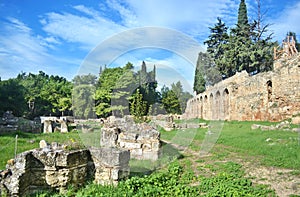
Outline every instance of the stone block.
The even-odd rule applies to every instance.
[[[120,142],[120,147],[122,148],[131,150],[132,149],[137,149],[141,148],[141,144],[140,143],[126,142]]]
[[[44,120],[43,125],[44,123],[43,133],[52,133],[53,131],[52,124],[51,120]]]
[[[115,148],[106,148],[102,147],[100,148],[91,148],[90,151],[93,159],[95,158],[95,165],[96,167],[100,165],[96,163],[97,162],[99,162],[101,165],[113,167],[113,166],[117,166],[128,165],[130,158],[130,154],[128,150],[123,150]]]
[[[159,156],[159,152],[157,151],[143,151],[143,154],[142,159],[155,161],[158,160]]]
[[[300,116],[296,116],[298,117],[293,117],[291,121],[292,124],[299,124],[300,126]]]
[[[252,124],[251,127],[252,131],[253,130],[261,128],[261,125],[256,124]]]
[[[136,158],[136,157],[140,158],[143,154],[143,149],[139,148],[140,149],[134,149],[130,150],[130,155],[132,158]]]
[[[161,145],[160,142],[161,141],[154,141],[156,142],[152,142],[152,150],[154,151],[158,151],[159,150]]]
[[[151,142],[148,142],[144,144],[143,143],[142,148],[144,150],[152,150],[152,146]]]
[[[41,148],[45,148],[49,147],[49,145],[45,140],[41,140],[39,143],[39,147]]]
[[[104,147],[116,147],[117,145],[117,143],[119,132],[117,127],[107,128],[108,127],[103,127],[101,130],[101,134],[100,145]]]
[[[66,122],[62,120],[61,122],[60,120],[61,127],[60,132],[63,133],[68,133],[68,127]]]
[[[84,165],[82,164],[87,165],[90,159],[90,154],[88,150],[76,150],[68,152],[62,151],[57,151],[56,162],[56,166],[63,167],[70,167]]]
[[[121,169],[117,168],[111,169],[111,179],[114,180],[119,180],[129,176],[129,171],[130,173],[129,167],[127,168]]]
[[[101,180],[102,181],[112,180],[111,179],[111,168],[102,167],[100,168],[96,168],[95,177],[95,182],[98,183],[102,184]]]
[[[125,132],[121,132],[123,133],[120,133],[119,137],[119,141],[136,141],[138,137],[137,133]]]
[[[141,131],[139,137],[138,135],[138,140],[149,140],[156,139],[160,139],[160,134],[157,130],[153,129],[149,129],[151,130],[143,130]]]

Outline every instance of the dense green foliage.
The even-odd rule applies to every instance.
[[[155,65],[153,70],[148,73],[145,62],[142,63],[141,70],[134,72],[132,63],[128,62],[123,68],[119,67],[115,68],[107,68],[103,70],[99,78],[98,84],[96,85],[95,104],[95,110],[97,115],[101,117],[106,117],[110,115],[121,116],[128,114],[134,115],[138,119],[142,119],[143,116],[150,115],[155,115],[161,113],[176,113],[181,114],[185,109],[187,100],[192,97],[188,92],[184,92],[180,80],[176,83],[171,84],[171,88],[165,87],[159,92],[156,90],[157,86],[157,82],[155,78],[156,72]]]
[[[194,89],[197,93],[203,92],[206,86],[213,85],[221,80],[235,75],[237,72],[246,71],[251,75],[266,71],[272,70],[273,60],[273,48],[275,44],[271,39],[272,34],[267,34],[269,25],[261,26],[261,18],[257,21],[255,20],[249,24],[247,13],[247,8],[244,0],[241,0],[238,12],[238,18],[236,26],[230,29],[222,22],[221,18],[217,18],[217,22],[214,26],[209,28],[210,32],[208,39],[203,43],[207,45],[207,53],[199,53],[198,61],[195,72]]]
[[[274,192],[263,185],[253,185],[251,180],[243,177],[244,174],[240,165],[233,162],[228,162],[211,166],[208,167],[213,168],[220,168],[221,170],[216,171],[216,176],[212,177],[199,176],[195,176],[187,159],[186,166],[185,167],[177,161],[170,164],[166,169],[155,172],[150,175],[146,175],[139,177],[135,176],[120,182],[118,186],[90,184],[76,192],[71,188],[64,194],[60,195],[51,193],[38,195],[36,196],[93,196],[97,197],[108,196],[108,197],[131,196],[137,197],[144,196],[206,196],[216,196],[275,196]]]
[[[147,72],[146,65],[143,61],[140,71],[134,72],[132,63],[128,62],[123,68],[119,67],[115,68],[105,68],[100,75],[98,83],[96,86],[95,103],[95,110],[97,115],[101,117],[106,117],[110,115],[121,116],[128,114],[132,114],[136,115],[141,116],[147,115],[149,110],[153,104],[157,101],[157,95],[159,95],[156,91],[157,82],[155,78],[155,67],[153,71]],[[139,99],[137,104],[137,99]]]
[[[37,116],[46,115],[60,115],[64,113],[68,114],[71,109],[71,97],[72,83],[67,81],[65,78],[57,76],[50,76],[41,71],[37,74],[28,73],[30,74],[23,73],[19,74],[16,78],[3,81],[0,81],[0,103],[1,101],[0,112],[1,114],[8,110],[13,112],[16,116],[24,116],[28,118],[33,118]]]
[[[157,82],[155,78],[155,66],[153,71],[147,72],[146,65],[144,61],[140,71],[134,72],[132,63],[128,62],[124,67],[109,68],[101,69],[101,73],[99,77],[91,74],[75,76],[71,83],[64,78],[57,76],[50,76],[41,71],[37,74],[31,74],[21,73],[16,78],[0,81],[0,115],[7,111],[12,111],[15,116],[21,116],[32,119],[38,116],[48,116],[73,115],[77,118],[86,118],[107,117],[111,115],[120,116],[128,114],[138,115],[139,117],[147,115],[154,115],[160,113],[180,113],[184,111],[187,100],[192,97],[188,92],[184,92],[180,82],[172,84],[172,89],[176,95],[168,98],[164,98],[161,93],[156,90],[157,86]],[[136,99],[139,94],[141,95],[140,100],[141,106],[136,106]],[[179,106],[174,106],[167,103],[163,103],[163,101],[170,102],[178,102]],[[168,105],[168,110],[163,109]]]

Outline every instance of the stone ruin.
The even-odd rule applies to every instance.
[[[245,71],[239,72],[231,77],[221,81],[213,86],[208,87],[205,91],[195,96],[187,102],[187,106],[183,118],[187,119],[198,118],[209,120],[213,120],[266,121],[272,121],[276,122],[281,121],[295,117],[300,116],[300,53],[296,53],[291,56],[283,57],[274,61],[273,70],[266,72],[262,72],[255,75],[251,76]]]
[[[100,146],[87,149],[77,150],[68,150],[68,147],[57,143],[47,144],[43,139],[40,143],[40,148],[24,152],[16,156],[15,159],[9,160],[5,170],[0,171],[0,195],[6,194],[10,196],[22,196],[43,190],[57,190],[61,192],[65,191],[69,185],[79,187],[88,181],[91,180],[99,184],[117,184],[119,180],[129,176],[130,171],[129,162],[130,158],[140,159],[155,160],[159,159],[161,146],[160,137],[160,133],[153,127],[146,123],[135,123],[131,117],[120,118],[110,117],[104,124],[101,130]]]
[[[81,150],[65,150],[56,144],[51,146],[47,145],[42,148],[32,150],[21,153],[15,159],[9,160],[5,170],[0,171],[0,196],[4,195],[11,196],[24,196],[39,191],[57,190],[63,193],[69,185],[71,185],[76,188],[82,186],[88,181],[93,180],[97,183],[104,184],[116,184],[120,179],[129,176],[129,162],[130,156],[129,151],[115,148],[93,148],[89,150],[85,149]]]
[[[41,125],[38,120],[35,119],[34,121],[19,117],[15,117],[12,112],[13,111],[6,111],[0,119],[0,133],[16,131],[31,132],[35,133],[40,132]]]
[[[124,118],[113,118],[111,117],[107,123],[105,123],[101,131],[100,145],[104,147],[116,147],[131,151],[130,152],[131,158],[143,160],[157,160],[160,155],[160,149],[161,145],[160,138],[160,134],[155,128],[150,125],[146,123],[138,123],[140,124],[134,123],[133,118],[127,116]]]
[[[40,118],[41,122],[43,125],[43,133],[52,133],[54,130],[59,131],[62,133],[67,133],[68,131],[68,127],[67,122],[72,122],[74,121],[72,117],[62,116],[58,118],[58,117],[51,116],[45,117],[47,116],[41,116]],[[60,124],[60,127],[59,127],[55,125]]]
[[[159,126],[163,128],[164,130],[169,131],[173,130],[174,129],[188,129],[193,128],[191,129],[204,128],[208,128],[208,127],[207,123],[204,122],[194,123],[183,121],[176,123],[175,120],[182,120],[182,116],[180,115],[175,114],[171,114],[169,115],[160,115],[151,117],[151,122],[157,126]]]

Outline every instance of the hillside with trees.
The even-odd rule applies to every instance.
[[[133,115],[137,117],[142,117],[146,115],[152,115],[170,113],[174,113],[181,114],[185,109],[187,100],[193,96],[189,93],[184,91],[180,81],[174,83],[169,87],[164,86],[161,91],[157,91],[156,70],[155,65],[153,70],[148,72],[145,62],[143,62],[139,71],[135,72],[133,64],[128,62],[124,67],[104,68],[98,76],[90,74],[88,75],[76,75],[71,82],[64,77],[49,75],[41,71],[37,74],[21,72],[16,78],[0,81],[0,115],[7,111],[12,111],[14,115],[31,119],[40,116],[50,116],[73,115],[78,118],[93,118],[100,117],[105,118],[111,115],[120,116],[127,114]]]
[[[228,78],[243,70],[247,71],[251,76],[258,73],[272,70],[273,60],[273,47],[278,43],[272,42],[272,34],[268,33],[269,24],[262,26],[262,18],[260,12],[260,1],[258,1],[257,14],[258,12],[257,20],[249,22],[247,14],[247,8],[244,0],[241,0],[238,11],[238,19],[236,25],[231,28],[227,27],[220,17],[217,18],[217,22],[214,26],[209,28],[210,32],[208,39],[203,43],[207,45],[207,52],[203,53],[200,51],[195,72],[194,86],[194,90],[197,94],[205,91],[207,85],[208,86],[213,85],[223,79]]]

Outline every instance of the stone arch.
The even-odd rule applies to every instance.
[[[228,119],[229,117],[229,92],[227,88],[225,88],[223,92],[223,105],[224,119]]]
[[[268,101],[270,101],[272,96],[272,81],[270,80],[268,80],[266,84],[267,86],[267,95]]]
[[[213,114],[214,108],[213,103],[214,105],[213,101],[214,97],[213,98],[213,93],[211,93],[209,97],[209,108],[210,114],[209,112],[210,116],[210,119],[213,119],[214,114],[213,116],[214,112]]]
[[[220,99],[221,101],[221,96],[219,91],[216,92],[215,105],[215,116],[213,116],[217,119],[221,119],[221,103]]]
[[[208,98],[206,94],[204,97],[203,112],[203,117],[204,119],[208,119],[208,108],[209,110],[208,102]]]
[[[200,114],[199,114],[201,119],[203,119],[203,98],[204,97],[200,96],[200,106],[199,104],[200,108]]]
[[[201,98],[197,97],[196,108],[196,118],[199,118],[200,116],[200,99]]]

